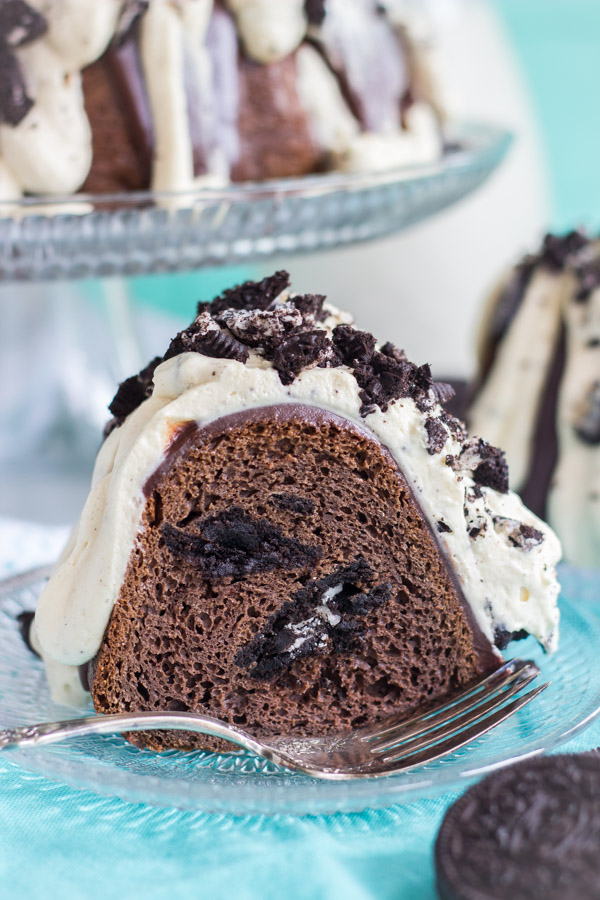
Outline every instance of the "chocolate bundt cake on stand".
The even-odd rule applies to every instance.
[[[508,274],[488,302],[481,330],[479,382],[468,415],[471,429],[505,448],[511,472],[511,486],[520,493],[525,503],[540,516],[548,519],[561,538],[568,561],[583,566],[600,567],[600,244],[578,231],[562,236],[547,235],[538,254],[527,256]]]
[[[175,337],[165,354],[118,388],[85,508],[60,561],[38,603],[31,639],[44,658],[54,698],[65,703],[92,699],[97,712],[168,709],[204,711],[258,734],[331,733],[374,721],[390,713],[409,712],[449,696],[498,664],[500,649],[512,638],[532,634],[550,651],[556,646],[558,618],[555,566],[561,552],[555,535],[509,491],[505,456],[484,441],[468,438],[461,423],[443,411],[450,389],[433,381],[428,366],[415,366],[391,343],[380,345],[317,295],[289,296],[287,273],[229,290],[211,304],[201,303],[194,323]],[[130,739],[157,749],[216,746],[209,738],[181,733],[136,735]]]
[[[331,169],[370,171],[437,159],[442,154],[444,114],[425,48],[384,4],[365,0],[195,0],[3,0],[0,13],[0,49],[5,86],[0,91],[0,200],[13,200],[24,194],[112,193],[135,190],[180,191],[208,184],[296,176]]]

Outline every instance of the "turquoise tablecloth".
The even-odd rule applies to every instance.
[[[106,898],[235,898],[253,900],[316,898],[427,900],[435,897],[431,849],[446,806],[458,795],[452,794],[386,810],[318,817],[258,816],[240,818],[167,810],[108,799],[50,782],[0,760],[0,897],[59,897],[63,900]],[[64,531],[38,528],[0,520],[0,574],[52,559],[64,539]],[[600,745],[600,723],[596,723],[567,746],[571,750],[589,749]]]

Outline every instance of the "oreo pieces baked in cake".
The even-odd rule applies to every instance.
[[[377,349],[374,336],[357,330],[319,295],[288,296],[288,274],[282,273],[230,290],[211,304],[200,304],[195,322],[175,337],[164,356],[122,384],[110,407],[114,417],[98,457],[89,499],[62,559],[40,599],[33,629],[45,659],[56,699],[66,685],[76,686],[81,666],[98,712],[167,708],[203,711],[262,734],[333,732],[420,707],[447,696],[497,665],[499,650],[514,634],[531,633],[550,650],[557,646],[557,584],[554,569],[560,550],[554,534],[509,493],[503,453],[465,434],[462,424],[445,413],[439,401],[448,397],[448,387],[433,382],[428,366],[415,366],[390,342]],[[214,746],[206,737],[171,735],[136,738],[155,747]]]
[[[538,254],[524,258],[509,274],[489,300],[481,332],[479,382],[468,414],[469,426],[492,443],[499,443],[506,452],[511,472],[511,485],[535,513],[549,521],[563,542],[567,561],[584,566],[600,567],[600,243],[577,231],[560,237],[548,234]]]
[[[531,760],[493,774],[468,790],[447,812],[436,840],[435,857],[438,892],[441,900],[586,900],[595,900],[599,896],[600,874],[600,754],[593,752],[576,755],[558,755]]]
[[[0,50],[3,78],[0,94],[0,200],[10,200],[28,194],[111,193],[135,190],[184,191],[206,184],[296,176],[328,169],[377,170],[440,158],[443,150],[443,112],[428,64],[428,49],[386,8],[373,0],[321,0],[178,0],[2,0],[0,20]]]

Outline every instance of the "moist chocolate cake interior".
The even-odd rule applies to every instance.
[[[176,433],[164,462],[146,484],[143,522],[103,643],[88,672],[95,708],[101,713],[154,709],[191,710],[212,714],[257,734],[335,732],[370,722],[391,713],[408,712],[447,695],[497,664],[490,645],[479,631],[411,491],[389,452],[366,431],[334,414],[306,406],[288,405],[242,411],[201,428],[190,422]],[[156,749],[231,748],[216,740],[191,733],[131,734],[130,741]]]

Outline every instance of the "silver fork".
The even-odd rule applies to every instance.
[[[438,759],[468,744],[520,710],[547,687],[547,683],[511,700],[541,673],[533,662],[516,659],[508,662],[449,701],[423,714],[407,719],[399,716],[389,717],[372,726],[363,727],[344,734],[320,737],[293,737],[280,736],[259,740],[241,729],[211,717],[189,712],[144,712],[90,717],[61,722],[39,724],[0,730],[0,751],[53,743],[77,736],[154,730],[184,730],[222,738],[252,753],[289,768],[323,779],[350,779],[397,774]]]

